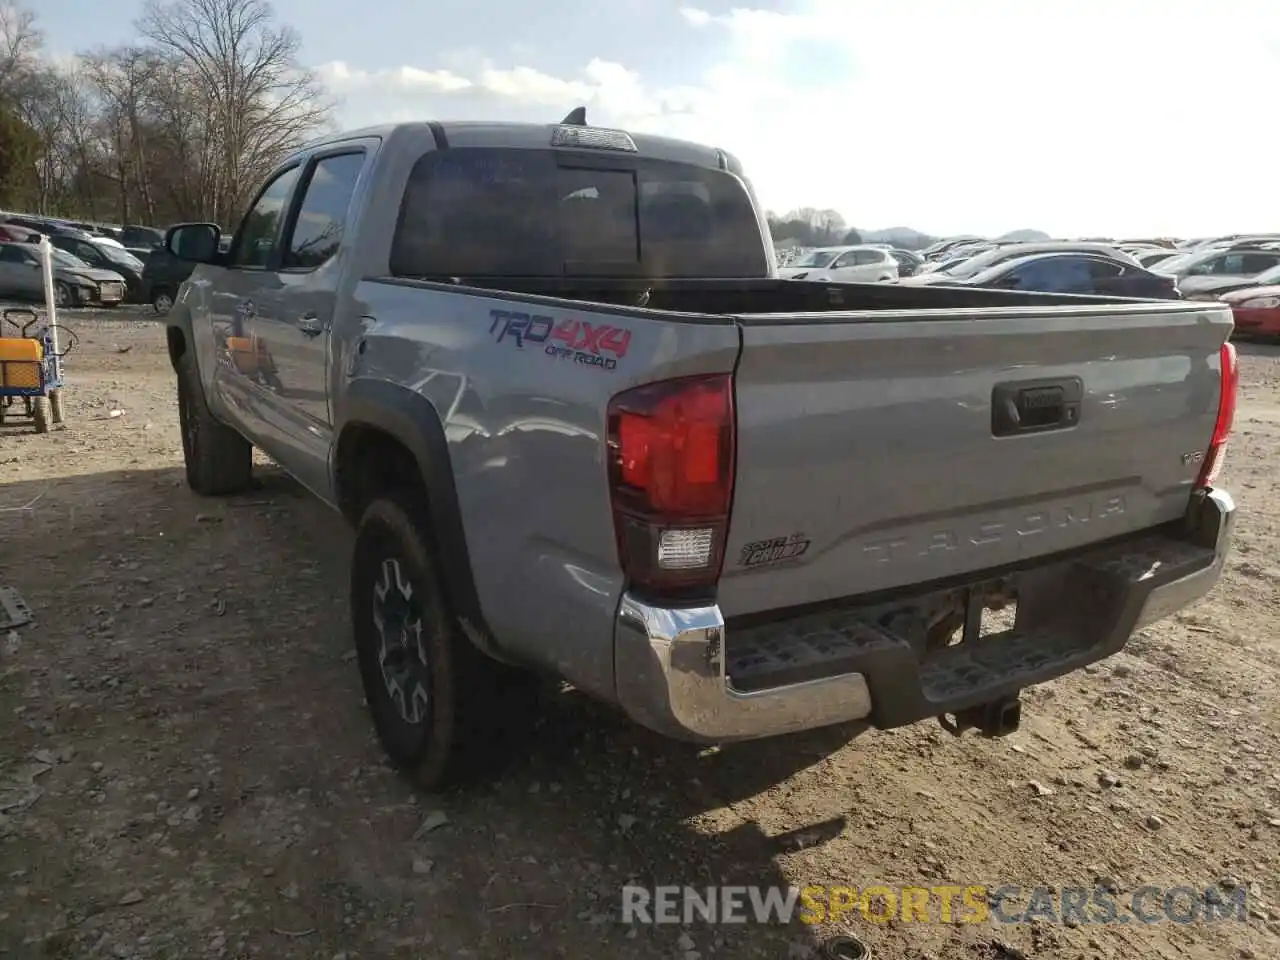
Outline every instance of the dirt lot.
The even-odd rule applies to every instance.
[[[570,692],[552,700],[530,750],[509,759],[493,784],[446,796],[420,796],[385,767],[367,721],[344,622],[346,533],[332,515],[268,466],[259,492],[225,501],[198,500],[184,486],[172,380],[159,326],[141,316],[124,320],[71,319],[83,342],[69,359],[68,428],[43,437],[0,428],[0,582],[19,589],[38,620],[0,640],[0,953],[16,957],[515,958],[801,958],[840,930],[856,931],[880,958],[1259,958],[1280,956],[1280,696],[1280,480],[1280,351],[1243,347],[1243,404],[1225,479],[1243,508],[1235,554],[1225,581],[1206,602],[1134,639],[1126,655],[1030,693],[1022,730],[1006,740],[952,739],[933,723],[889,734],[836,731],[704,753],[657,739]],[[625,927],[618,920],[621,885],[642,884],[1110,885],[1121,903],[1142,885],[1246,886],[1249,922],[1137,924],[870,923],[855,911],[834,925]]]

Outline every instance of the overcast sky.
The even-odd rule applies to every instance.
[[[275,0],[274,9],[303,36],[303,54],[341,101],[340,121],[345,127],[398,119],[507,119],[551,121],[585,102],[589,120],[696,139],[729,149],[741,158],[767,207],[781,211],[801,205],[835,208],[860,227],[910,226],[932,233],[997,233],[1026,226],[1062,235],[1195,235],[1280,229],[1280,131],[1275,104],[1280,85],[1280,0],[739,0],[486,0],[377,0]],[[36,5],[52,53],[67,54],[96,44],[127,41],[142,0],[40,0]]]

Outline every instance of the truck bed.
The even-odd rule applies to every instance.
[[[820,284],[772,279],[645,282],[609,279],[480,280],[459,281],[367,280],[363,297],[377,316],[437,318],[451,330],[472,329],[478,350],[501,340],[501,383],[468,385],[477,398],[452,404],[494,436],[531,430],[518,410],[555,408],[590,445],[549,438],[503,441],[507,465],[538,462],[566,480],[564,503],[536,525],[524,515],[510,515],[508,529],[529,526],[528,562],[534,562],[549,530],[564,538],[564,556],[597,561],[602,576],[616,557],[607,497],[583,496],[601,474],[599,452],[608,397],[637,384],[692,374],[732,373],[736,430],[732,507],[716,601],[726,617],[751,616],[961,577],[1046,557],[1161,526],[1182,517],[1214,429],[1220,391],[1220,349],[1231,331],[1230,313],[1218,305],[892,284]],[[581,321],[626,330],[630,351],[601,377],[575,364],[558,366],[552,355],[564,355],[554,337],[519,347],[493,329],[495,315],[544,321],[548,331]],[[509,515],[497,486],[477,510]],[[553,357],[510,365],[519,354]]]
[[[855,311],[941,311],[956,319],[963,319],[962,308],[1086,306],[1121,303],[1169,303],[1108,297],[998,290],[963,286],[915,286],[886,283],[815,283],[778,279],[714,279],[646,281],[628,278],[458,278],[436,277],[419,280],[389,279],[384,282],[490,291],[524,298],[535,297],[694,314],[707,321],[728,320],[724,315],[734,315],[748,323],[754,314],[818,314]],[[810,323],[822,321],[820,316],[806,316],[801,322]]]

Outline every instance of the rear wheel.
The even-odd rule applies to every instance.
[[[421,493],[405,491],[375,499],[366,509],[357,527],[350,581],[350,605],[355,645],[365,696],[378,737],[393,764],[427,791],[450,785],[477,771],[477,764],[501,756],[509,742],[528,728],[527,717],[536,703],[537,683],[532,676],[486,657],[464,636],[450,611],[441,585],[440,564],[429,534]]]
[[[213,496],[237,493],[249,489],[252,482],[252,446],[239,433],[215,419],[207,405],[196,367],[187,356],[178,363],[178,406],[188,487],[199,494]]]
[[[171,293],[164,290],[154,292],[152,299],[152,306],[156,313],[161,314],[167,313],[172,308],[173,302],[173,298]]]

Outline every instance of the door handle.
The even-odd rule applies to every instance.
[[[996,384],[992,394],[992,434],[1001,437],[1073,428],[1079,423],[1084,392],[1082,379],[1076,377],[1053,380],[1043,380]]]
[[[314,313],[309,313],[296,320],[296,326],[300,332],[309,337],[313,337],[318,335],[323,332],[323,325],[320,319]]]

